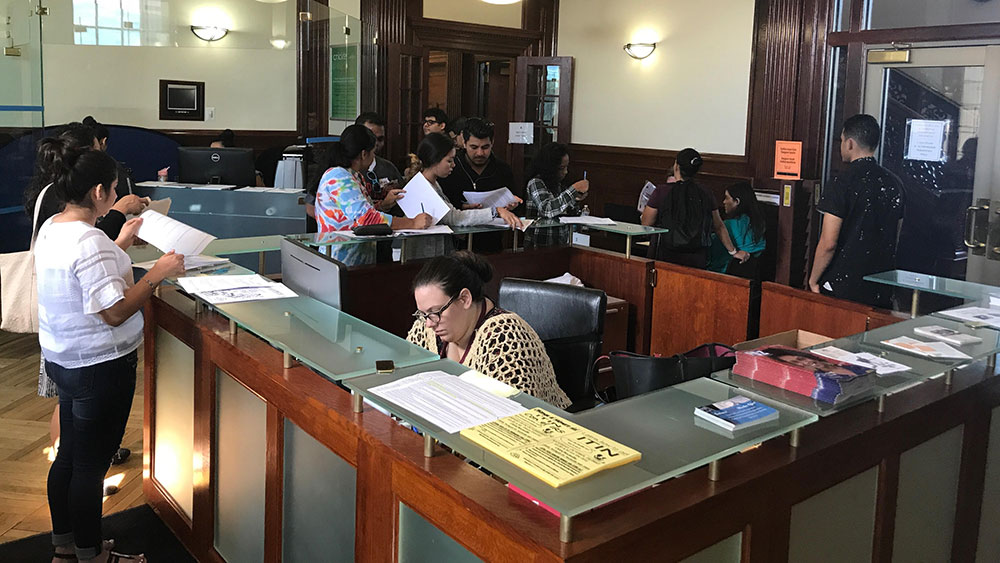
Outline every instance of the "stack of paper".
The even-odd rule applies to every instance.
[[[892,339],[883,341],[882,344],[919,355],[932,358],[947,359],[972,359],[970,356],[953,348],[949,345],[942,342],[926,342],[903,336]]]
[[[148,242],[164,252],[174,251],[185,256],[199,254],[215,237],[187,225],[153,210],[148,209],[140,216],[143,220],[137,234],[139,238]]]
[[[223,265],[229,263],[229,259],[211,256],[201,255],[185,255],[184,262],[185,270],[191,270]],[[149,270],[156,264],[156,259],[133,264],[134,267]]]
[[[940,315],[971,323],[985,325],[1000,328],[1000,309],[995,309],[979,307],[967,307],[965,308],[941,311]]]
[[[489,225],[507,228],[510,228],[510,225],[502,218],[493,218]],[[518,230],[525,231],[534,223],[535,219],[520,218],[522,225]]]
[[[440,371],[433,371],[418,374],[370,389],[371,393],[409,411],[448,433],[455,433],[465,429],[525,411],[524,407],[509,399],[499,397],[453,375]]]
[[[176,282],[187,292],[197,296],[212,304],[222,304],[238,302],[285,298],[298,296],[294,292],[282,284],[274,282],[257,274],[247,275],[192,276],[178,278]]]
[[[520,200],[513,195],[508,188],[505,187],[486,192],[464,191],[463,195],[468,203],[473,204],[478,204],[483,208],[487,208],[508,207],[520,203]]]
[[[559,217],[560,223],[567,224],[598,225],[614,225],[616,222],[611,219],[602,217],[590,216],[581,216],[577,217]]]

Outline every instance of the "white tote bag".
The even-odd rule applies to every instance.
[[[32,226],[32,235],[29,251],[0,254],[0,315],[2,319],[0,330],[17,333],[38,333],[38,304],[37,285],[33,252],[38,219],[43,200],[51,184],[48,184],[42,191],[36,201]]]

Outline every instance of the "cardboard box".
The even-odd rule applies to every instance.
[[[834,340],[833,338],[801,330],[791,330],[783,332],[749,341],[739,343],[734,346],[737,350],[751,350],[770,345],[781,345],[800,349],[813,346]]]

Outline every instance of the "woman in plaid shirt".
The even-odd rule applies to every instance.
[[[556,219],[561,216],[575,216],[580,214],[580,202],[587,197],[589,189],[589,180],[583,179],[565,188],[562,183],[568,172],[570,159],[566,145],[558,143],[548,143],[542,147],[533,159],[529,168],[530,180],[527,185],[527,217],[534,219]],[[529,229],[525,241],[525,247],[539,247],[569,244],[573,227],[567,225],[558,227]]]

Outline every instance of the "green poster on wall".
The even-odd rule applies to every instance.
[[[330,119],[352,121],[357,117],[358,109],[357,103],[358,87],[358,45],[353,45],[331,47],[330,62]]]

